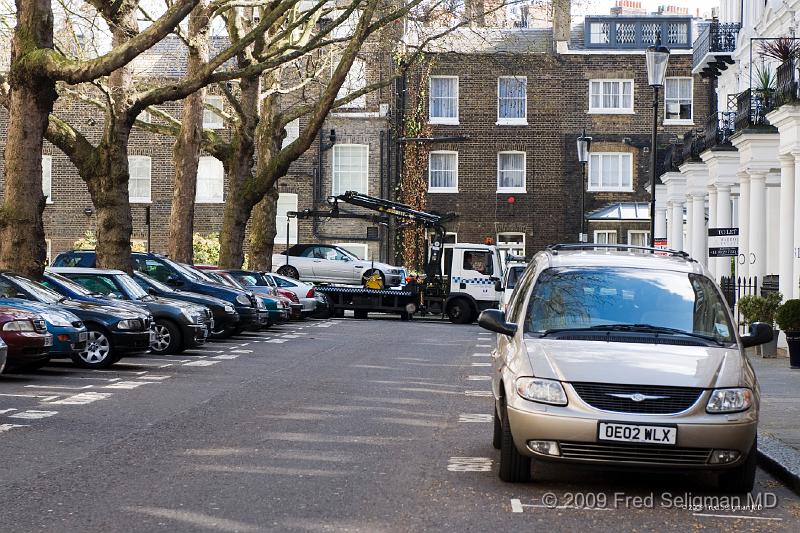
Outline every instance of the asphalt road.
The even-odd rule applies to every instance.
[[[677,498],[717,497],[712,480],[701,476],[621,474],[550,466],[534,470],[540,480],[526,485],[505,485],[496,476],[498,452],[492,448],[488,354],[492,337],[477,328],[430,321],[368,320],[343,319],[292,324],[172,357],[144,356],[124,359],[120,367],[104,372],[79,370],[66,363],[55,363],[38,373],[0,375],[0,531],[169,531],[525,531],[688,531],[700,529],[734,531],[795,531],[800,517],[800,499],[767,473],[759,472],[756,493],[765,508],[733,510],[686,506]]]

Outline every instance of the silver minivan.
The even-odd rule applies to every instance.
[[[738,336],[730,310],[718,288],[702,266],[682,252],[651,251],[625,246],[558,245],[536,254],[521,277],[505,311],[485,310],[479,319],[480,326],[498,333],[494,359],[493,388],[495,403],[494,445],[501,453],[499,477],[508,482],[530,481],[532,461],[552,461],[651,470],[717,470],[720,487],[735,492],[749,492],[753,488],[756,466],[756,439],[759,404],[759,383],[743,349],[771,340],[772,327],[761,323],[752,324],[749,335]]]

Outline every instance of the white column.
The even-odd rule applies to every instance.
[[[792,298],[795,288],[794,264],[793,254],[795,235],[795,167],[794,158],[789,154],[784,154],[779,157],[781,168],[780,201],[780,217],[781,223],[779,227],[779,289],[786,299]]]
[[[750,201],[750,180],[749,175],[745,172],[739,172],[737,175],[740,181],[739,204],[739,231],[740,235],[739,244],[739,257],[737,257],[737,265],[738,269],[737,276],[747,277],[749,275],[750,251],[749,247]]]
[[[692,230],[694,221],[693,206],[694,201],[692,195],[686,195],[686,236],[683,245],[683,250],[691,255],[692,251],[692,242],[693,232]]]
[[[765,275],[774,275],[779,273],[779,269],[778,265],[780,220],[780,199],[781,191],[779,183],[770,183],[768,179],[766,191],[766,262]]]
[[[654,227],[655,235],[652,237],[659,238],[665,238],[668,236],[666,227],[667,225],[667,209],[665,205],[658,205],[655,210],[655,223]]]
[[[692,257],[703,265],[707,265],[707,234],[705,222],[705,195],[693,195],[692,204],[692,220],[691,253]]]
[[[800,185],[795,184],[794,193],[794,211],[795,215],[794,220],[793,269],[793,276],[791,281],[792,285],[791,298],[800,298],[800,287],[797,282],[800,278]],[[800,151],[793,151],[792,155],[794,158],[794,175],[796,180],[800,175]],[[788,294],[783,295],[788,299]]]
[[[672,201],[671,222],[671,230],[669,246],[674,250],[683,250],[683,204],[678,201]]]
[[[766,197],[766,171],[750,171],[750,199],[749,222],[749,244],[750,258],[749,277],[758,276],[759,287],[766,272]]]
[[[666,228],[667,248],[673,248],[673,211],[673,201],[667,201],[666,206]]]
[[[717,192],[716,186],[712,185],[707,186],[708,194],[708,221],[707,228],[711,228],[716,227]],[[706,244],[705,254],[708,259],[708,267],[712,275],[715,279],[718,277],[719,267],[719,259],[708,257],[707,246],[707,231],[704,237],[704,241]]]
[[[717,185],[716,227],[721,228],[727,228],[732,227],[731,198],[731,190],[729,185]],[[716,273],[718,280],[720,276],[730,276],[730,257],[718,258],[718,270]]]

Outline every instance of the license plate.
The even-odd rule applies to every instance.
[[[675,445],[677,441],[677,426],[647,425],[639,425],[623,423],[604,422],[600,422],[598,428],[598,440],[603,441],[611,441],[636,443],[657,444]]]
[[[88,339],[88,332],[80,332],[78,336],[78,341],[87,341]]]
[[[53,339],[52,335],[49,335],[49,336],[45,338],[44,346],[46,346],[48,347],[53,345]]]

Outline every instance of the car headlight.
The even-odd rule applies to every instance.
[[[240,304],[245,306],[249,306],[251,305],[251,301],[250,300],[246,294],[238,294],[236,298],[236,302]]]
[[[136,319],[123,319],[118,322],[116,327],[120,330],[124,330],[128,331],[141,329],[142,325],[140,320]]]
[[[554,380],[529,377],[521,377],[516,380],[516,388],[519,395],[525,399],[537,402],[563,406],[567,404],[567,398],[563,387],[559,381]]]
[[[224,307],[224,311],[227,313],[233,313],[235,312],[235,308],[233,306],[229,305],[225,305]]]
[[[753,394],[752,390],[747,388],[727,388],[725,389],[716,389],[712,391],[706,407],[707,413],[730,413],[744,411],[751,407]]]
[[[32,332],[36,330],[35,329],[33,323],[29,320],[12,320],[4,324],[2,328],[3,331]]]
[[[62,316],[55,313],[45,312],[40,314],[47,322],[54,326],[63,327],[71,327],[72,323],[68,320]]]

